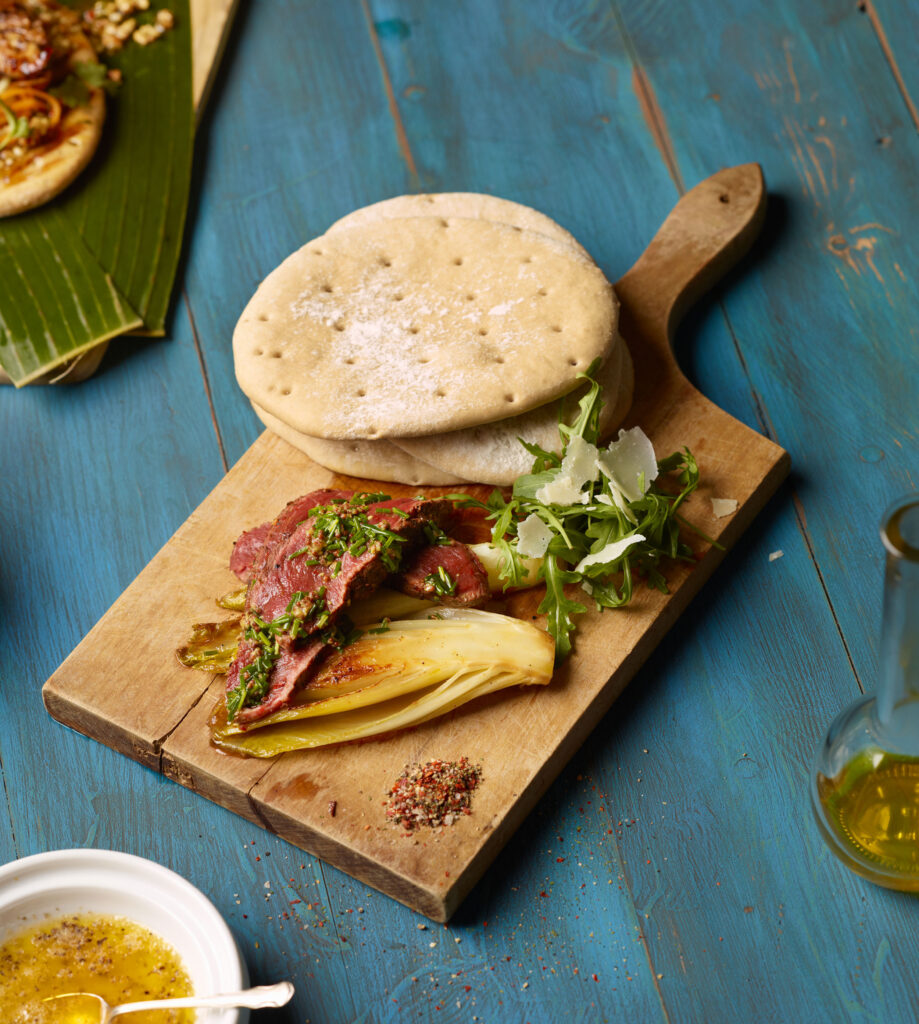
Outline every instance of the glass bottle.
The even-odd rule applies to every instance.
[[[878,685],[875,693],[856,700],[834,720],[824,739],[811,780],[811,794],[817,823],[831,850],[851,869],[871,881],[896,890],[919,891],[919,492],[900,499],[885,512],[880,535],[887,552]]]

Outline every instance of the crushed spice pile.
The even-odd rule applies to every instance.
[[[472,794],[482,780],[481,767],[470,764],[468,758],[462,757],[458,762],[448,762],[436,759],[424,764],[407,765],[403,775],[398,778],[390,790],[385,813],[388,820],[410,833],[424,827],[433,828],[453,825],[460,816],[470,814]]]

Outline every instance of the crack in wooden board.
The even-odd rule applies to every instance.
[[[291,498],[319,487],[367,487],[366,482],[335,476],[268,432],[262,434],[44,686],[45,706],[61,721],[167,774],[172,779],[272,831],[435,919],[445,921],[779,484],[789,469],[786,452],[709,402],[679,373],[668,341],[680,308],[743,252],[758,228],[764,196],[759,168],[750,165],[721,172],[693,189],[675,208],[638,264],[618,283],[623,303],[622,322],[636,366],[636,390],[630,420],[642,426],[661,455],[688,445],[702,465],[704,483],[685,505],[686,518],[722,547],[689,536],[697,561],[668,568],[669,594],[641,588],[626,612],[582,615],[574,656],[560,668],[549,686],[498,693],[410,731],[362,743],[286,754],[269,763],[228,757],[210,746],[206,720],[224,685],[218,677],[208,687],[176,661],[174,651],[192,622],[212,615],[214,598],[234,582],[226,563],[234,540],[243,529],[270,518]],[[469,757],[482,765],[485,781],[476,797],[475,812],[441,834],[407,839],[386,822],[380,804],[404,764],[433,758]],[[522,618],[534,618],[538,595],[530,590],[508,600],[508,611]],[[714,518],[711,497],[735,498],[737,511],[729,518]],[[159,629],[138,634],[137,622],[158,621]],[[387,484],[390,494],[415,493],[420,489]],[[113,664],[120,668],[117,688],[107,680]],[[332,799],[339,809],[333,818],[327,811]],[[446,493],[450,488],[427,488],[427,494]]]

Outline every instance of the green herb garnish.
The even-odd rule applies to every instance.
[[[441,597],[454,595],[457,588],[457,584],[456,580],[452,578],[442,564],[435,573],[428,574],[424,579],[424,589],[429,592],[432,591]]]
[[[310,560],[310,564],[319,564],[319,559],[332,566],[332,574],[336,576],[345,553],[356,559],[369,550],[379,552],[383,564],[389,572],[397,572],[401,559],[401,546],[408,542],[406,538],[380,524],[371,522],[367,514],[368,506],[381,500],[387,500],[390,496],[383,494],[358,494],[346,503],[335,502],[310,509],[308,516],[313,521],[312,536],[305,546],[288,557],[293,558],[309,553],[320,558]],[[379,509],[380,512],[401,510]]]
[[[28,137],[30,133],[29,119],[25,117],[18,117],[6,103],[0,100],[0,110],[6,118],[7,124],[7,134],[0,143],[0,149],[4,148],[10,143],[16,140]]]
[[[531,472],[518,478],[508,500],[496,489],[485,503],[461,494],[448,496],[460,507],[482,508],[492,522],[492,544],[501,554],[500,575],[508,588],[538,581],[546,583],[546,594],[537,611],[547,616],[547,629],[555,640],[557,661],[565,658],[570,651],[576,616],[586,611],[586,605],[566,594],[565,587],[577,583],[598,609],[622,607],[632,599],[634,576],[641,575],[649,586],[667,593],[667,582],[659,567],[662,559],[692,560],[692,550],[680,539],[680,525],[689,526],[676,510],[700,483],[698,465],[688,448],[657,461],[655,479],[648,484],[644,472],[633,472],[634,479],[616,479],[616,441],[605,451],[599,448],[599,416],[602,405],[601,387],[594,378],[596,363],[583,376],[592,386],[580,401],[578,417],[573,425],[558,424],[563,444],[561,456],[520,440],[534,460]],[[528,521],[528,527],[549,538],[535,580],[530,580],[524,559],[519,550],[521,524]],[[680,488],[675,494],[658,485],[664,475]],[[589,468],[586,473],[577,471],[578,460]],[[647,453],[651,453],[650,444],[641,434]]]
[[[325,588],[320,588],[311,599],[299,590],[292,595],[284,612],[268,623],[255,612],[248,613],[244,620],[243,638],[256,645],[258,653],[253,661],[244,666],[240,673],[239,682],[226,696],[227,718],[231,723],[241,708],[258,706],[269,692],[271,672],[280,656],[282,638],[288,636],[295,641],[299,636],[321,631],[328,622],[329,614],[325,600]]]

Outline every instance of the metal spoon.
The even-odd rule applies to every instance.
[[[91,998],[98,1001],[100,1008],[99,1024],[109,1024],[115,1017],[131,1013],[163,1009],[202,1008],[259,1008],[280,1007],[288,1003],[294,994],[294,986],[287,980],[273,985],[257,987],[242,991],[210,996],[195,996],[127,1003],[111,1007],[100,995],[88,992],[74,992],[48,997],[50,999],[58,999],[76,996]]]

